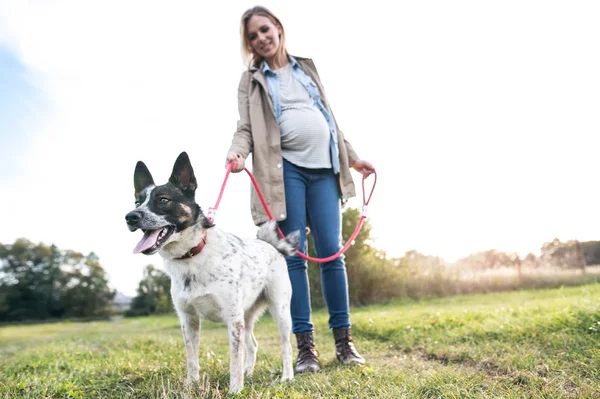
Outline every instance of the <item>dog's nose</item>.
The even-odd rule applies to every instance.
[[[141,213],[136,211],[132,211],[125,216],[126,220],[127,223],[131,225],[134,224],[135,224],[140,221],[142,217]]]

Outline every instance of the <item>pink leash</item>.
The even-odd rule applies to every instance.
[[[374,171],[374,181],[368,198],[365,197],[365,184],[364,184],[366,177],[363,176],[362,182],[363,202],[362,214],[353,233],[344,246],[344,247],[335,254],[325,258],[316,258],[310,257],[297,250],[295,254],[306,260],[319,263],[323,263],[331,261],[337,258],[345,252],[352,244],[358,234],[367,215],[367,208],[373,194],[377,180],[377,175]],[[224,192],[227,181],[234,164],[233,162],[228,165],[225,177],[216,203],[214,207],[209,208],[207,217],[211,223],[213,222]],[[255,178],[251,172],[246,167],[244,169],[249,176],[257,192],[259,198],[270,220],[275,220],[269,209],[267,204]],[[278,225],[277,229],[280,236],[285,239],[284,235]]]

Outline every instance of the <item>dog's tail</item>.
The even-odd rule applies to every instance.
[[[276,248],[281,253],[286,256],[290,256],[294,255],[299,246],[300,234],[299,230],[291,233],[283,240],[278,234],[275,221],[268,221],[262,225],[257,233],[257,238],[270,244]]]

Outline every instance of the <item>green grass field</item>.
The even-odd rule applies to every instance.
[[[323,373],[297,376],[292,383],[280,383],[281,363],[280,348],[274,322],[266,314],[255,328],[260,351],[254,376],[247,380],[243,393],[233,397],[265,398],[600,398],[600,283],[580,287],[457,297],[414,302],[398,302],[352,310],[353,328],[358,348],[368,360],[368,366],[344,368],[336,364],[332,335],[327,328],[327,314],[322,311],[315,313],[317,346],[324,366]],[[189,390],[184,389],[185,371],[184,346],[176,316],[168,316],[99,322],[0,327],[0,398],[227,398],[229,356],[226,330],[223,325],[203,322],[200,347],[200,383]]]

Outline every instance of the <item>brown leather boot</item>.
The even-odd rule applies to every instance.
[[[353,340],[351,334],[351,328],[334,328],[333,333],[335,341],[336,351],[336,355],[339,363],[345,365],[354,364],[365,365],[365,360],[357,351],[353,343]]]
[[[306,372],[317,372],[322,371],[314,343],[313,332],[309,331],[295,334],[297,340],[298,354],[295,372],[298,374]]]

